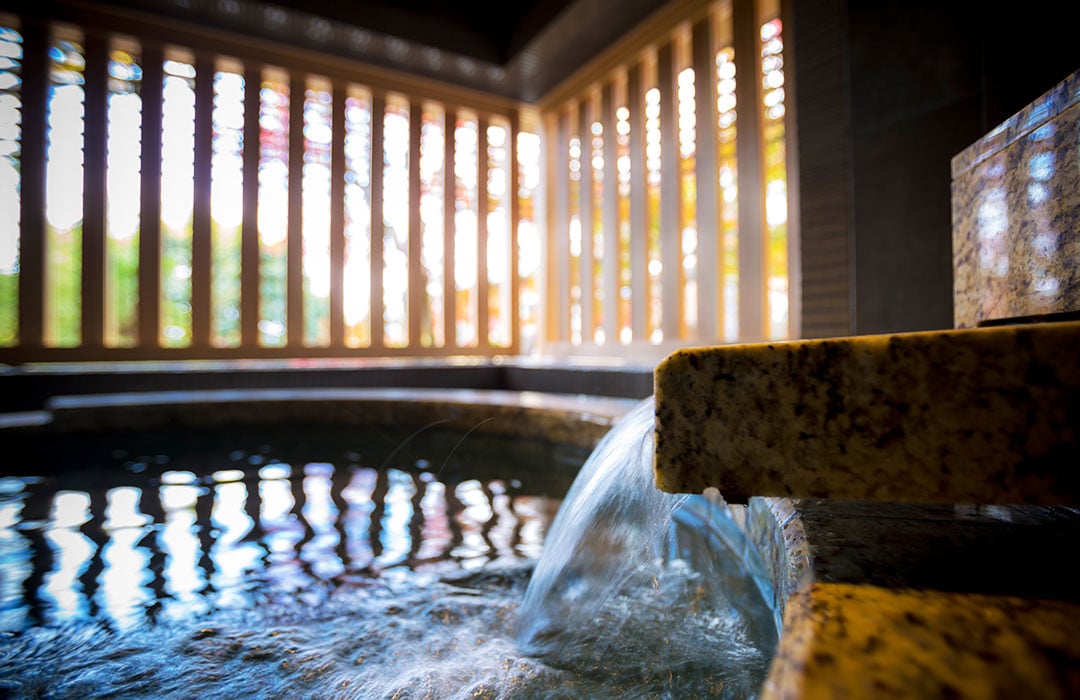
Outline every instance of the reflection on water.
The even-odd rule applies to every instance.
[[[9,442],[0,484],[0,698],[141,698],[187,700],[192,697],[325,698],[611,698],[755,697],[775,645],[772,614],[757,584],[764,567],[746,565],[719,522],[722,509],[688,510],[652,534],[670,539],[672,558],[645,562],[656,579],[632,579],[605,598],[569,611],[568,623],[585,633],[560,656],[534,653],[515,642],[521,605],[556,510],[588,454],[520,439],[424,434],[349,435],[345,446],[333,430],[273,434],[183,430],[163,441],[160,434],[94,435],[24,448]],[[631,423],[631,441],[607,440],[592,461],[619,466],[626,446],[633,453],[650,427]],[[588,531],[600,570],[627,550],[603,537],[600,528]],[[629,511],[620,514],[646,527],[644,513]],[[644,474],[644,461],[626,468]]]
[[[543,495],[523,493],[520,482],[497,479],[448,479],[423,468],[378,468],[323,462],[262,464],[264,456],[234,453],[229,467],[200,470],[164,468],[130,476],[130,483],[106,488],[57,488],[57,478],[3,477],[0,486],[0,632],[16,632],[34,626],[60,626],[75,621],[97,619],[120,631],[160,617],[179,618],[225,608],[246,608],[257,604],[267,590],[307,595],[330,588],[351,577],[377,577],[395,567],[436,572],[452,568],[474,569],[494,560],[514,561],[537,557],[556,502]]]

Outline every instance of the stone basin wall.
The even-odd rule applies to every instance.
[[[952,159],[952,214],[954,273],[954,316],[956,328],[969,328],[995,320],[1037,318],[1053,314],[1075,314],[1080,312],[1080,72],[1075,73]]]

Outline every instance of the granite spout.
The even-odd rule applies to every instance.
[[[1070,321],[954,330],[681,349],[664,360],[655,370],[656,431],[655,480],[661,491],[693,493],[715,486],[729,502],[740,503],[754,496],[996,504],[1080,505],[1080,322]]]

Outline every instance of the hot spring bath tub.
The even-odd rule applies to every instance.
[[[518,650],[513,640],[514,616],[561,498],[592,448],[638,400],[525,391],[430,389],[247,389],[54,396],[44,412],[11,415],[1,430],[9,467],[3,470],[3,643],[0,647],[0,682],[15,698],[48,691],[56,696],[229,694],[258,697],[499,697],[624,695],[629,688],[645,695],[680,694],[678,673],[698,673],[697,687],[721,697],[746,697],[745,678],[709,675],[688,662],[673,670],[661,660],[636,659],[634,669],[601,669],[534,658]],[[741,568],[742,597],[764,632],[766,653],[749,661],[753,684],[762,681],[777,636],[784,588],[771,579],[778,567],[763,562],[756,526],[772,517],[694,497],[680,513],[678,527],[694,531]]]

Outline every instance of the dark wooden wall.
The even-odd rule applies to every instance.
[[[947,328],[952,326],[952,258],[950,192],[950,162],[952,157],[1080,67],[1080,43],[1074,35],[1080,3],[1060,1],[1012,5],[924,0],[791,0],[791,8],[798,130],[803,305],[802,336],[811,337]]]

